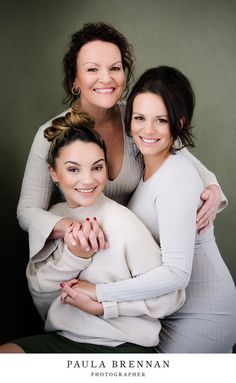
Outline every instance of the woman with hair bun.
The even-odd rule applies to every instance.
[[[85,24],[82,29],[72,35],[68,51],[63,58],[64,76],[65,100],[70,107],[62,116],[71,110],[87,112],[95,121],[95,129],[103,138],[107,147],[107,158],[108,180],[104,192],[109,197],[126,206],[143,173],[143,161],[135,156],[137,149],[133,139],[125,134],[124,123],[125,104],[121,100],[127,92],[133,75],[133,64],[134,60],[132,48],[125,37],[112,26],[101,22]],[[53,188],[53,184],[47,170],[47,156],[49,145],[43,134],[45,128],[51,125],[51,119],[39,128],[30,151],[25,171],[17,213],[20,226],[35,236],[35,241],[31,241],[30,257],[34,256],[44,244],[48,238],[63,238],[67,226],[72,222],[67,216],[59,216],[48,211]],[[201,196],[204,203],[198,214],[198,231],[209,225],[209,219],[214,220],[220,201],[220,188],[214,175],[210,172],[194,157],[187,150],[183,149],[185,155],[190,158],[203,180],[206,189]],[[74,240],[78,241],[78,233],[81,223],[74,221],[73,232]],[[222,201],[226,201],[222,194]],[[89,242],[85,246],[91,245]]]
[[[159,340],[160,324],[159,318],[169,314],[181,307],[185,298],[184,290],[179,290],[158,298],[147,300],[117,304],[112,302],[102,304],[95,301],[91,302],[88,296],[76,292],[73,286],[77,284],[79,278],[84,278],[93,283],[114,282],[129,277],[134,277],[160,265],[161,261],[159,248],[149,231],[133,213],[125,207],[108,198],[102,193],[106,182],[107,174],[107,155],[104,141],[93,128],[95,123],[84,113],[75,114],[71,112],[54,120],[51,127],[45,129],[44,134],[50,145],[47,160],[51,177],[58,185],[67,202],[55,204],[49,211],[58,216],[66,216],[80,221],[81,225],[78,234],[91,233],[91,228],[102,243],[103,250],[86,250],[78,243],[71,244],[73,224],[66,228],[64,239],[49,240],[29,262],[26,273],[30,290],[35,304],[45,323],[45,334],[14,340],[10,343],[0,346],[0,353],[24,353],[151,353]],[[68,286],[70,294],[60,290],[69,279],[73,279]],[[120,316],[115,319],[109,319],[118,309]],[[109,247],[102,236],[100,226],[108,239]],[[73,305],[78,298],[80,302],[80,310]],[[29,242],[35,239],[29,234]]]

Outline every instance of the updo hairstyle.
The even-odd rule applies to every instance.
[[[55,165],[56,159],[59,155],[61,148],[77,140],[82,141],[88,143],[95,143],[104,151],[105,162],[107,158],[107,152],[104,140],[101,137],[94,129],[95,122],[87,113],[83,112],[75,113],[77,112],[69,112],[64,116],[55,118],[52,122],[52,125],[44,130],[44,136],[51,144],[47,157],[47,161],[50,166],[55,169]]]

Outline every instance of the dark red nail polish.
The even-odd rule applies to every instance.
[[[65,283],[60,283],[60,286],[63,288],[65,285]]]
[[[90,222],[90,218],[86,218],[86,221]]]
[[[73,224],[73,221],[69,226],[70,228]]]
[[[97,221],[97,218],[95,217],[92,218],[94,219],[92,220]]]

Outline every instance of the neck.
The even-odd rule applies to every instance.
[[[117,116],[117,112],[118,114],[119,107],[116,105],[111,108],[108,109],[100,107],[86,103],[81,103],[81,101],[79,101],[73,106],[73,110],[78,111],[82,111],[88,113],[95,121],[96,129],[97,131],[97,127],[101,127],[106,124],[114,120]]]
[[[144,163],[145,167],[144,176],[144,181],[145,181],[153,175],[162,165],[168,157],[170,154],[169,149],[168,151],[157,154],[159,155],[148,156],[144,156]]]

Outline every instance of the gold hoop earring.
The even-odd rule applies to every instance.
[[[72,85],[71,92],[72,94],[76,96],[80,96],[79,95],[81,91],[80,90],[80,88],[76,88],[73,86]]]

